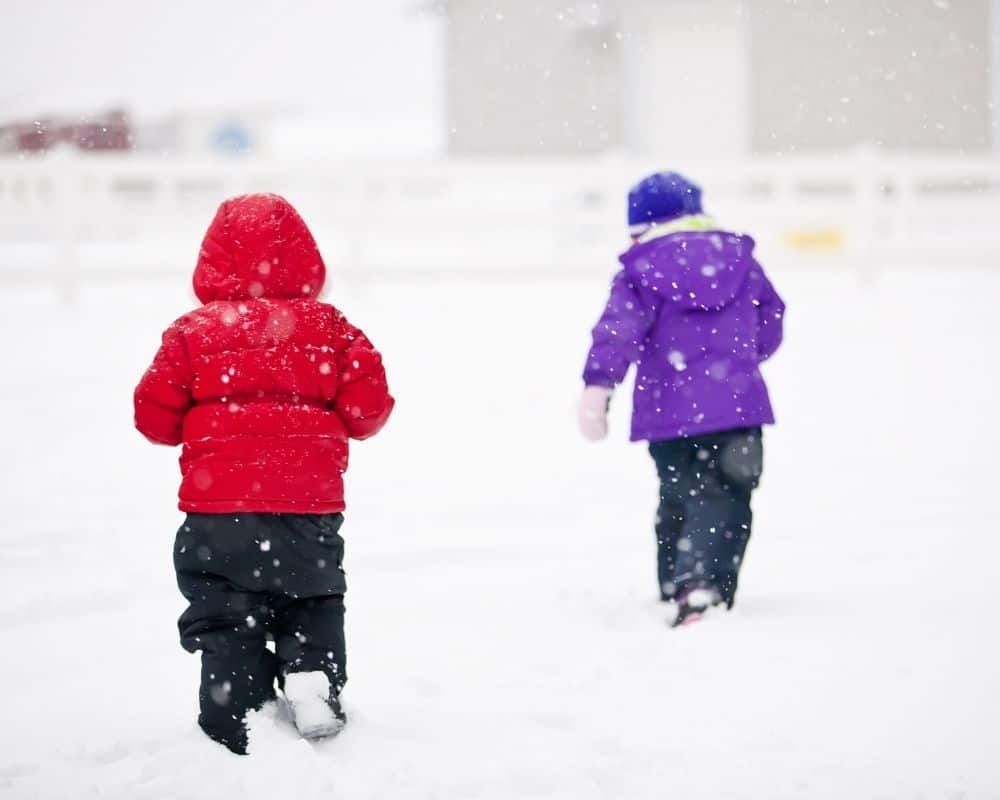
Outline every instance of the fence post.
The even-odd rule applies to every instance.
[[[57,296],[63,303],[73,303],[78,299],[80,260],[80,243],[81,233],[78,215],[82,198],[80,184],[82,174],[76,161],[71,163],[67,160],[55,166],[60,173],[58,181],[53,176],[55,235],[56,247],[54,271],[54,288]]]
[[[873,263],[876,251],[875,242],[877,238],[882,199],[879,160],[870,148],[864,147],[857,150],[854,155],[851,166],[853,181],[858,190],[854,224],[856,243],[854,250],[855,268],[862,283],[867,284],[873,283],[880,266]]]

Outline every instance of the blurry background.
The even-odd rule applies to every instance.
[[[570,798],[997,797],[1000,779],[994,744],[1000,654],[991,617],[1000,556],[996,487],[997,303],[1000,293],[1000,0],[382,0],[285,3],[0,1],[0,276],[4,435],[0,626],[15,655],[0,662],[10,724],[0,734],[0,794],[13,797],[217,798],[220,793],[265,796]],[[312,227],[330,269],[327,293],[383,350],[398,408],[385,434],[355,448],[348,486],[350,729],[327,749],[309,750],[274,730],[268,759],[234,763],[204,744],[194,730],[196,662],[177,647],[172,621],[182,608],[170,565],[177,453],[148,446],[131,428],[131,391],[168,323],[195,304],[188,285],[201,237],[221,199],[246,190],[284,192]],[[758,256],[788,304],[785,346],[764,368],[780,423],[767,432],[765,482],[754,498],[755,529],[735,611],[687,631],[669,632],[655,598],[652,522],[657,496],[652,464],[641,446],[626,447],[627,387],[614,399],[611,442],[590,447],[577,436],[573,414],[588,337],[625,244],[625,191],[654,169],[679,169],[703,185],[707,211],[758,239]]]
[[[995,144],[997,87],[989,67],[1000,54],[1000,27],[992,0],[863,0],[754,2],[750,0],[618,0],[473,2],[469,0],[380,0],[348,9],[340,3],[299,3],[293,8],[265,7],[248,14],[245,4],[178,2],[159,9],[113,0],[85,8],[44,0],[6,8],[0,65],[9,77],[0,96],[6,151],[31,152],[75,140],[60,131],[77,124],[128,128],[123,138],[113,130],[75,134],[79,146],[181,156],[236,151],[281,158],[351,155],[565,155],[609,152],[679,158],[826,152],[863,145],[891,152],[984,153]]]
[[[509,0],[502,2],[383,0],[362,4],[304,3],[247,10],[244,4],[179,2],[155,8],[115,0],[85,7],[44,0],[33,5],[7,4],[0,41],[0,152],[0,231],[7,243],[0,262],[7,279],[39,280],[59,268],[75,276],[77,259],[129,277],[188,264],[191,252],[150,241],[190,242],[221,195],[262,187],[292,193],[327,241],[337,267],[348,270],[470,269],[466,243],[490,241],[492,261],[477,268],[603,269],[620,236],[622,190],[640,173],[667,166],[692,172],[704,183],[712,209],[755,231],[776,259],[790,246],[796,259],[838,252],[891,258],[936,246],[942,224],[964,236],[963,259],[995,258],[996,159],[1000,85],[992,66],[1000,56],[1000,11],[991,0],[810,0],[792,1],[682,0]],[[91,260],[90,245],[134,243],[121,270],[105,248]],[[392,241],[373,241],[371,226],[393,225]],[[511,255],[510,224],[524,232]]]

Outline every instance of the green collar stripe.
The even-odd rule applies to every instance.
[[[696,231],[718,230],[718,226],[712,217],[702,214],[687,215],[662,224],[654,224],[651,229],[639,237],[638,242],[645,243],[674,233]]]

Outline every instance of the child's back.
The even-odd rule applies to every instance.
[[[322,287],[326,269],[306,224],[286,201],[274,195],[253,195],[224,202],[205,237],[194,276],[195,293],[205,305],[174,322],[164,334],[162,347],[135,392],[136,425],[151,441],[171,445],[183,443],[180,509],[208,513],[240,511],[330,513],[344,510],[342,474],[348,463],[348,438],[364,438],[380,430],[392,409],[380,357],[365,336],[332,307],[313,299]]]
[[[593,343],[584,374],[586,384],[611,387],[623,379],[630,363],[637,363],[632,439],[654,441],[728,429],[768,424],[774,422],[767,391],[758,367],[780,344],[783,306],[753,255],[754,243],[751,237],[717,230],[675,230],[667,225],[651,231],[652,237],[641,241],[621,256],[623,268],[615,278],[607,308],[593,332]]]

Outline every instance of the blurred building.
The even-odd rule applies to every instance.
[[[1000,91],[992,82],[991,61],[1000,55],[997,0],[768,0],[508,0],[495,6],[468,0],[447,1],[447,108],[450,152],[461,154],[562,154],[625,150],[637,153],[702,157],[841,150],[860,145],[907,151],[976,152],[990,148],[993,139],[992,100]]]
[[[103,113],[77,116],[69,115],[53,115],[31,120],[14,120],[0,125],[0,153],[43,153],[59,147],[70,147],[82,151],[126,151],[133,147],[133,129],[128,115],[119,109]]]

